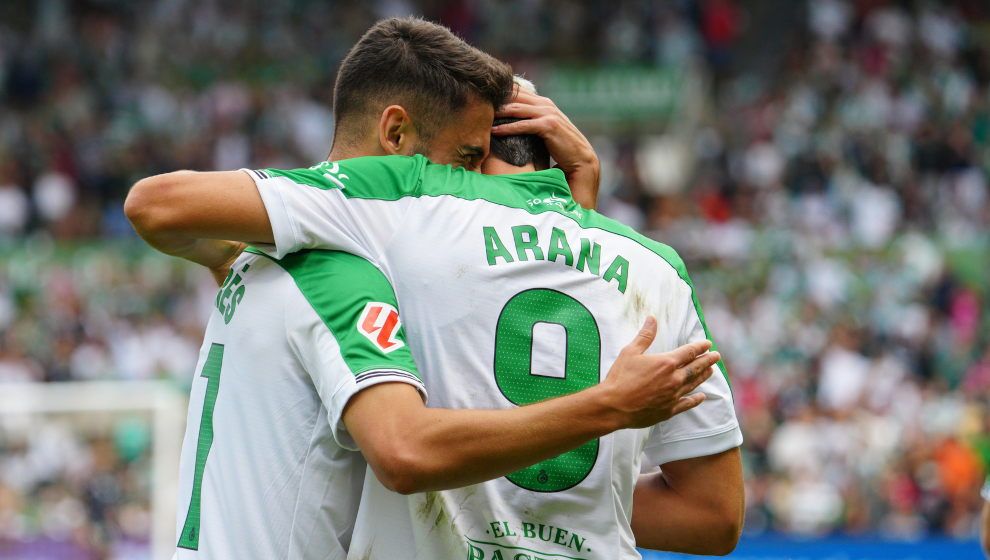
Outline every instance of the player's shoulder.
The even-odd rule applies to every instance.
[[[329,286],[340,280],[345,280],[349,282],[358,282],[364,277],[370,282],[380,282],[384,277],[383,273],[371,262],[361,257],[341,251],[314,249],[308,249],[287,255],[276,262],[291,275],[295,278],[308,278],[312,277],[317,281]]]
[[[388,279],[380,269],[368,260],[346,252],[314,249],[309,249],[290,254],[280,259],[270,259],[291,277],[298,290],[321,315],[329,313],[350,301],[358,302],[363,299],[373,299],[391,302],[395,301],[394,289]]]
[[[405,156],[368,156],[336,161],[326,161],[311,167],[290,170],[264,169],[252,171],[256,180],[283,179],[298,184],[325,190],[337,190],[348,198],[366,198],[392,200],[413,194],[420,181],[420,175],[426,161],[421,155],[411,157]]]
[[[642,248],[645,253],[654,257],[662,270],[667,269],[676,274],[681,278],[690,283],[685,263],[675,249],[661,242],[651,238],[622,223],[593,211],[586,211],[580,219],[580,223],[583,228],[601,230],[615,236],[625,238],[629,242]]]

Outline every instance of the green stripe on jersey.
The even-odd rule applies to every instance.
[[[563,173],[558,169],[508,175],[487,176],[474,172],[431,163],[422,155],[411,156],[380,156],[355,158],[332,163],[326,162],[308,169],[285,171],[270,169],[264,171],[271,176],[282,176],[296,183],[326,190],[337,188],[346,198],[392,201],[407,197],[422,197],[451,196],[469,201],[482,200],[502,206],[523,210],[535,215],[547,212],[555,212],[572,220],[585,229],[597,229],[628,238],[663,258],[690,287],[693,304],[713,351],[717,350],[683,261],[672,248],[642,235],[627,226],[592,211],[582,209],[573,199]],[[728,377],[724,364],[721,360],[719,366],[728,383]]]
[[[339,344],[344,361],[355,376],[371,370],[400,370],[420,378],[406,341],[404,327],[398,326],[391,338],[402,345],[386,354],[359,329],[359,320],[370,302],[384,303],[398,310],[397,301],[392,286],[381,271],[365,259],[344,252],[320,250],[306,250],[288,255],[278,261],[250,246],[245,251],[264,256],[274,261],[290,274],[298,288],[329,329]],[[387,323],[379,331],[389,328]]]

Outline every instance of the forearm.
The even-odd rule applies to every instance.
[[[240,254],[246,246],[244,243],[220,240],[204,239],[194,239],[190,240],[180,239],[157,238],[153,236],[146,237],[142,236],[149,245],[163,253],[185,259],[208,268],[211,274],[218,285],[222,285],[233,262]]]
[[[496,478],[559,455],[616,430],[652,426],[702,403],[705,395],[692,392],[712,374],[711,366],[719,360],[718,352],[708,352],[710,341],[698,341],[663,354],[643,354],[656,337],[656,321],[651,316],[633,341],[622,350],[602,383],[574,394],[518,408],[498,411],[427,409],[414,386],[403,383],[383,383],[363,389],[351,397],[340,415],[345,427],[384,486],[401,494],[455,488]]]
[[[218,284],[222,283],[231,264],[246,246],[244,242],[223,240],[228,238],[255,239],[262,242],[271,241],[271,230],[263,203],[251,179],[244,172],[203,173],[180,171],[142,179],[130,191],[125,202],[124,209],[136,232],[152,247],[164,253],[189,260],[208,268]],[[246,227],[252,218],[257,222],[253,228]]]
[[[594,161],[589,161],[587,165],[565,175],[572,194],[572,198],[583,208],[589,210],[595,210],[597,207],[597,201],[600,182],[600,167],[596,158]]]
[[[135,225],[135,232],[153,248],[163,253],[188,260],[212,269],[235,258],[243,249],[246,245],[242,243],[222,240],[191,238],[142,230],[139,226]]]
[[[231,239],[247,243],[274,243],[274,237],[263,201],[253,180],[243,171],[219,172],[200,172],[180,171],[146,178],[134,185],[125,200],[124,211],[137,232],[153,246],[171,254],[177,251],[191,251],[196,239]]]
[[[639,547],[664,551],[704,555],[726,555],[734,549],[741,531],[745,506],[739,450],[736,448],[713,456],[679,461],[677,466],[671,465],[667,470],[675,473],[664,472],[642,475],[635,489],[631,526]]]
[[[369,436],[380,442],[392,442],[393,448],[384,448],[371,442],[361,447],[378,478],[400,494],[456,488],[497,478],[571,450],[621,427],[622,421],[614,410],[607,406],[600,391],[588,390],[579,393],[535,404],[507,410],[454,410],[422,408],[412,414],[405,414],[401,421],[378,425],[378,433]],[[390,435],[381,430],[394,430]]]

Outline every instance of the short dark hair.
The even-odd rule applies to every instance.
[[[434,138],[441,128],[465,106],[472,95],[490,103],[496,111],[512,97],[513,77],[510,66],[467,44],[445,27],[419,18],[391,18],[377,22],[356,44],[342,62],[336,79],[333,104],[336,134],[344,140],[364,130],[370,120],[376,123],[385,107],[395,104],[405,108],[421,136],[428,142]]]
[[[497,136],[493,135],[490,142],[490,154],[512,165],[519,167],[532,163],[537,170],[550,168],[550,155],[543,139],[534,134],[525,134],[523,135]],[[494,119],[494,126],[511,123],[520,120],[516,118],[503,117]]]

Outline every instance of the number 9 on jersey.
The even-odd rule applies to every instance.
[[[502,309],[496,327],[494,373],[497,386],[509,401],[520,406],[580,391],[599,383],[601,341],[598,326],[590,311],[571,296],[549,289],[532,289],[515,294]],[[510,481],[523,488],[540,492],[558,492],[574,487],[587,477],[596,462],[600,442],[596,439],[571,451],[508,475]],[[541,367],[549,361],[542,353],[550,353],[549,362],[557,361],[563,367],[553,368]],[[539,344],[538,338],[555,338],[564,344]]]

